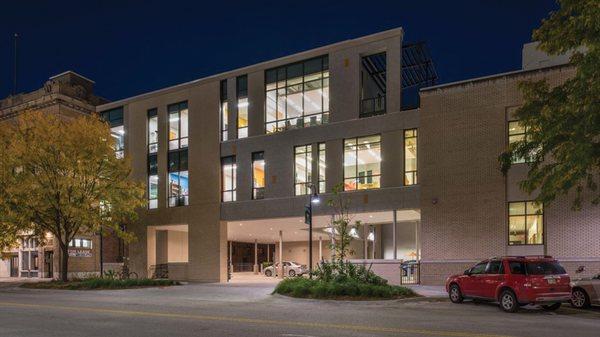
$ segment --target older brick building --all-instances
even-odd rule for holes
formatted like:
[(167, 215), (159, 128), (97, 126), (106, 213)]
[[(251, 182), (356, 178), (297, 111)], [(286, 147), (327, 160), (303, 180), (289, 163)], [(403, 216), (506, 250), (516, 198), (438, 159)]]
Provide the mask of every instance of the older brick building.
[[(43, 87), (34, 91), (10, 96), (0, 101), (0, 123), (9, 122), (24, 111), (40, 111), (44, 113), (60, 115), (67, 118), (85, 114), (95, 113), (95, 106), (108, 101), (94, 94), (94, 82), (72, 71), (68, 71), (58, 75), (50, 77)], [(59, 259), (60, 255), (58, 245), (50, 234), (43, 245), (23, 232), (17, 248), (2, 252), (0, 263), (0, 277), (39, 277), (44, 278), (57, 277), (59, 272)], [(100, 241), (98, 235), (90, 234), (77, 235), (69, 249), (69, 271), (72, 276), (79, 276), (100, 272)], [(103, 259), (104, 263), (118, 263), (123, 255), (122, 243), (113, 236), (105, 236), (102, 244)]]

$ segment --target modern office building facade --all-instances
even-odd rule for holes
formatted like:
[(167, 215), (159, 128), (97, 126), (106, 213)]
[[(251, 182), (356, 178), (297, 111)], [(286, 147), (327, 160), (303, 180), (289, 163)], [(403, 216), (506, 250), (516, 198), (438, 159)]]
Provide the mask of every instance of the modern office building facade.
[[(506, 178), (499, 170), (498, 155), (513, 141), (528, 134), (511, 115), (523, 100), (516, 85), (523, 80), (546, 79), (555, 85), (575, 74), (565, 59), (547, 58), (528, 45), (524, 47), (523, 70), (437, 86), (435, 71), (421, 44), (404, 44), (403, 30), (399, 28), (307, 51), (98, 106), (95, 110), (109, 122), (117, 142), (116, 155), (130, 157), (133, 167), (132, 178), (147, 183), (148, 210), (141, 210), (138, 222), (127, 226), (139, 239), (129, 245), (130, 267), (140, 275), (206, 282), (226, 282), (228, 267), (236, 271), (259, 270), (261, 261), (295, 261), (308, 265), (308, 229), (303, 215), (311, 194), (317, 191), (321, 203), (313, 205), (313, 263), (331, 258), (330, 241), (335, 239), (330, 228), (332, 210), (325, 201), (332, 198), (335, 186), (342, 188), (342, 197), (348, 199), (351, 218), (364, 224), (353, 233), (350, 260), (356, 263), (366, 264), (394, 284), (419, 271), (417, 281), (426, 284), (441, 284), (450, 273), (461, 272), (477, 260), (502, 255), (550, 254), (560, 259), (570, 273), (583, 264), (591, 272), (600, 268), (599, 208), (587, 205), (580, 211), (571, 211), (568, 197), (549, 205), (538, 205), (518, 188), (518, 181), (526, 176), (527, 163), (517, 163)], [(414, 267), (406, 271), (400, 265), (408, 260)]]

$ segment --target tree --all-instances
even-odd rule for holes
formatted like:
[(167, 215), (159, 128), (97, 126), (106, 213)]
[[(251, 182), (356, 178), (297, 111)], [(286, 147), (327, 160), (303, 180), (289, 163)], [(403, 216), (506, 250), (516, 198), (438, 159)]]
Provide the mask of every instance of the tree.
[(540, 191), (536, 201), (549, 204), (559, 196), (574, 192), (573, 209), (580, 209), (585, 197), (590, 194), (590, 204), (597, 205), (600, 201), (598, 187), (600, 172), (600, 3), (596, 0), (560, 0), (560, 9), (543, 21), (541, 27), (533, 32), (533, 39), (540, 41), (539, 48), (551, 55), (573, 52), (569, 62), (576, 67), (575, 76), (552, 89), (545, 80), (524, 82), (519, 85), (524, 97), (524, 103), (516, 112), (516, 117), (527, 131), (527, 138), (513, 144), (500, 157), (502, 173), (506, 174), (511, 167), (513, 158), (528, 158), (529, 170), (526, 179), (520, 183), (520, 188), (529, 193)]
[(60, 249), (61, 256), (60, 279), (66, 282), (68, 273), (68, 245), (75, 235), (84, 233), (95, 234), (102, 230), (109, 230), (128, 242), (134, 239), (133, 235), (123, 230), (121, 225), (136, 219), (136, 209), (145, 204), (143, 185), (130, 179), (130, 164), (128, 159), (116, 159), (113, 148), (114, 144), (108, 126), (96, 116), (81, 116), (73, 119), (37, 112), (25, 112), (14, 121), (5, 122), (0, 129), (0, 239), (0, 244), (4, 246), (11, 244), (19, 234), (31, 234), (43, 243), (47, 233), (52, 234)]
[(333, 198), (328, 200), (327, 204), (333, 209), (333, 215), (331, 225), (332, 235), (334, 235), (334, 239), (330, 246), (334, 253), (334, 259), (340, 262), (345, 261), (348, 255), (353, 253), (350, 248), (350, 244), (353, 238), (352, 231), (357, 231), (361, 225), (361, 221), (356, 221), (352, 225), (349, 210), (349, 205), (350, 201), (341, 194), (343, 188), (343, 184), (339, 184), (333, 188)]

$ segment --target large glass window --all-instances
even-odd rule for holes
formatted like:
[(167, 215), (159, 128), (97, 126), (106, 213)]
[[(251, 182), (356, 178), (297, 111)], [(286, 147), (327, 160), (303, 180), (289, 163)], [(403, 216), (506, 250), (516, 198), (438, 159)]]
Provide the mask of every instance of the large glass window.
[(522, 202), (508, 202), (509, 224), (509, 245), (520, 245), (543, 244), (543, 205), (537, 203), (533, 201), (526, 201)]
[(187, 148), (183, 150), (169, 152), (168, 157), (168, 203), (169, 207), (189, 205), (189, 184), (188, 161), (188, 153)]
[(325, 55), (305, 61), (267, 70), (265, 74), (266, 80), (266, 107), (265, 120), (267, 133), (280, 132), (288, 129), (316, 125), (329, 122), (329, 81), (328, 56)]
[(248, 110), (249, 105), (248, 96), (248, 92), (247, 75), (246, 75), (236, 77), (236, 88), (237, 106), (238, 110), (237, 127), (238, 138), (243, 138), (248, 137), (248, 119), (249, 121)]
[(110, 128), (111, 135), (113, 139), (113, 145), (115, 152), (115, 156), (120, 159), (124, 157), (125, 139), (124, 118), (123, 107), (118, 107), (113, 109), (101, 112), (101, 118), (109, 124)]
[(326, 193), (326, 143), (318, 143), (318, 177), (319, 181), (318, 186), (318, 193)]
[(228, 113), (227, 80), (222, 80), (220, 83), (220, 113), (221, 119), (220, 123), (221, 127), (221, 141), (225, 141), (228, 140)]
[(294, 150), (295, 164), (295, 195), (303, 195), (311, 193), (310, 188), (311, 183), (312, 185), (312, 145), (308, 145), (296, 146)]
[(221, 158), (222, 174), (221, 173), (222, 180), (221, 187), (222, 185), (222, 202), (236, 201), (236, 172), (237, 168), (236, 163), (236, 156), (229, 156)]
[(417, 129), (404, 130), (404, 155), (405, 159), (404, 162), (405, 167), (404, 168), (405, 172), (404, 183), (406, 185), (413, 185), (418, 183), (417, 174)]
[(252, 162), (253, 184), (253, 193), (252, 195), (253, 199), (264, 199), (265, 183), (265, 167), (264, 152), (257, 152), (252, 154)]
[(380, 188), (381, 166), (381, 150), (380, 135), (361, 137), (344, 140), (344, 191), (376, 188)]
[(158, 180), (159, 182), (158, 174), (157, 153), (148, 155), (148, 205), (148, 209), (154, 209), (158, 207)]
[(168, 105), (169, 123), (169, 131), (168, 135), (169, 143), (169, 150), (175, 150), (189, 147), (188, 146), (188, 106), (187, 102), (181, 102), (179, 103)]

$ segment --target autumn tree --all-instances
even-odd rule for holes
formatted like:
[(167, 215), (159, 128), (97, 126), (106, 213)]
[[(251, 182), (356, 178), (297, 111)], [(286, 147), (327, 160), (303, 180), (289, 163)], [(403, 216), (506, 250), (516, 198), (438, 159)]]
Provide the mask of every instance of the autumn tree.
[(596, 0), (559, 0), (560, 8), (543, 21), (541, 27), (533, 32), (533, 39), (540, 42), (539, 48), (551, 55), (573, 52), (569, 62), (577, 69), (575, 75), (560, 85), (551, 88), (545, 80), (522, 82), (520, 88), (524, 97), (524, 103), (516, 112), (515, 116), (527, 131), (527, 138), (515, 143), (499, 157), (505, 175), (511, 166), (513, 158), (527, 158), (529, 163), (529, 171), (526, 179), (520, 183), (521, 188), (528, 193), (539, 191), (536, 201), (549, 204), (559, 196), (574, 192), (573, 209), (580, 209), (586, 195), (591, 195), (589, 201), (596, 206), (600, 201), (600, 194), (598, 190), (600, 171), (600, 3)]
[(40, 112), (25, 112), (14, 121), (5, 121), (0, 129), (0, 245), (7, 246), (14, 242), (18, 235), (25, 233), (36, 237), (43, 243), (47, 233), (51, 233), (60, 249), (60, 279), (66, 282), (68, 273), (68, 245), (75, 235), (84, 233), (95, 234), (102, 230), (109, 230), (128, 242), (135, 238), (122, 229), (122, 225), (136, 219), (136, 209), (145, 203), (144, 188), (141, 184), (130, 179), (130, 164), (127, 158), (117, 159), (113, 150), (114, 142), (107, 125), (96, 116), (82, 116), (70, 119)]

